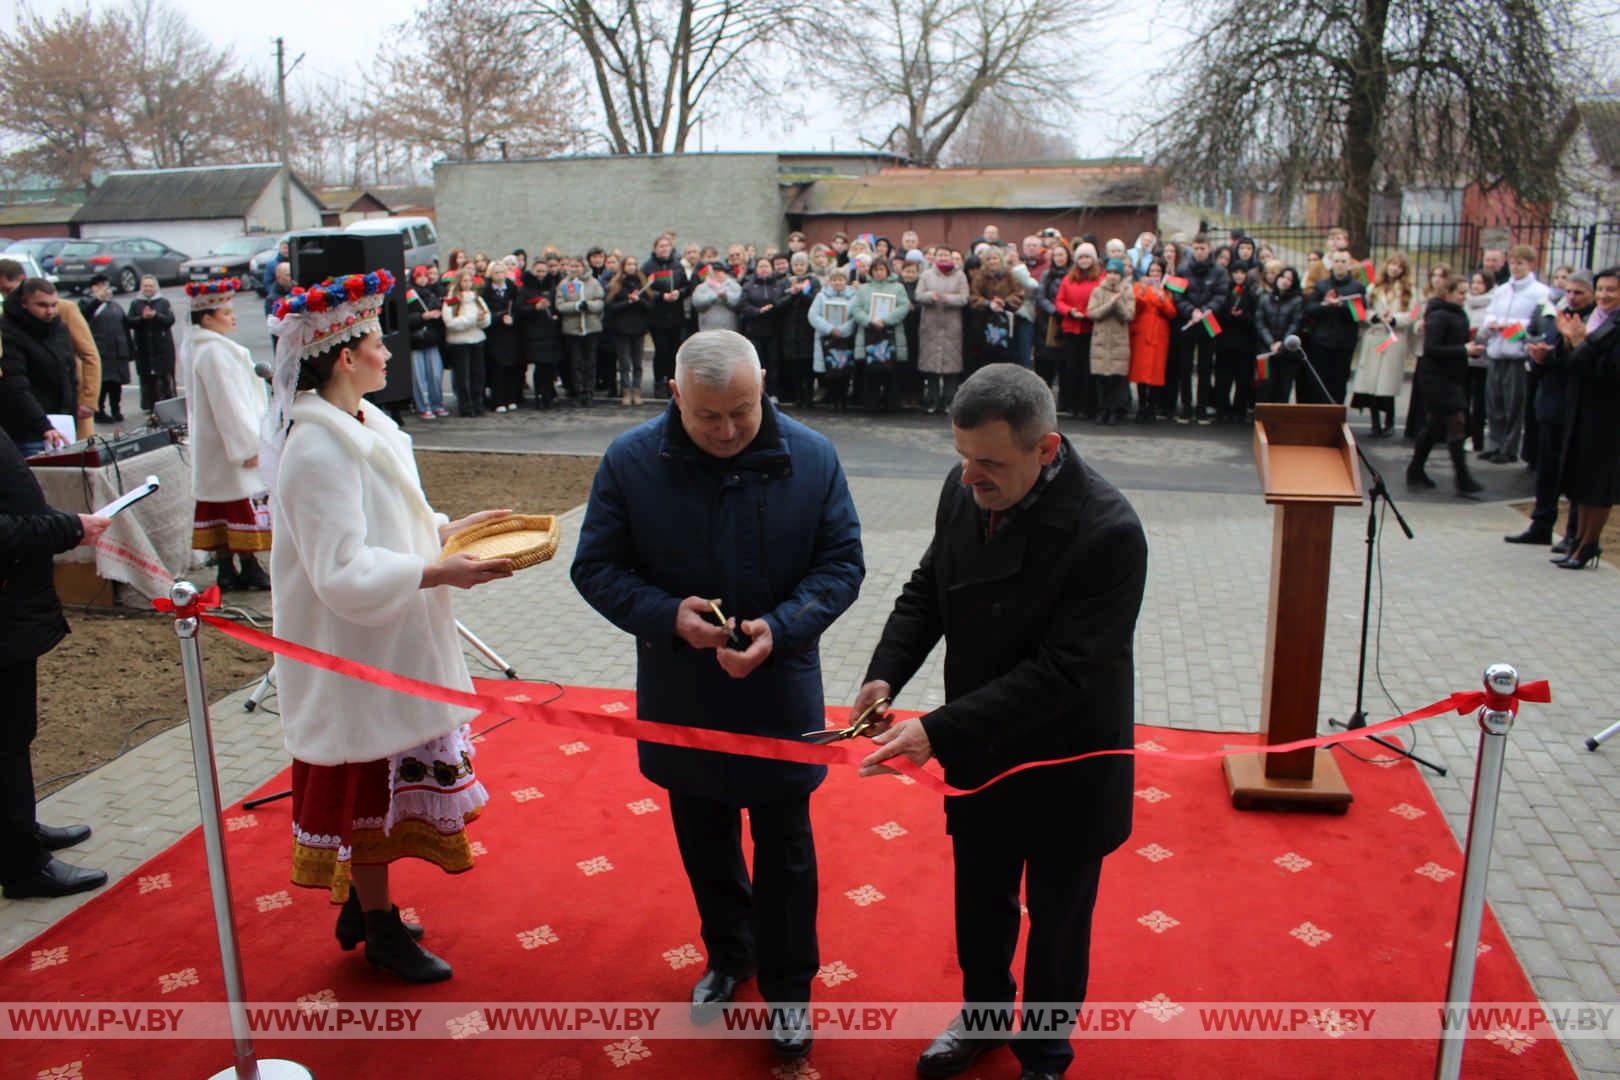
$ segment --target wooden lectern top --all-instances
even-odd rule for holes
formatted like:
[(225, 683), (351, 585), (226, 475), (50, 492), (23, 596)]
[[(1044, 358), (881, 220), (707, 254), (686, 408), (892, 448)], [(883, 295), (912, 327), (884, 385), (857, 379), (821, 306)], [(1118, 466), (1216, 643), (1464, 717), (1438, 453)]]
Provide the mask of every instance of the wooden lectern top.
[(1306, 405), (1262, 404), (1256, 406), (1254, 443), (1257, 466), (1265, 500), (1269, 504), (1305, 503), (1323, 505), (1359, 505), (1364, 497), (1363, 485), (1353, 436), (1345, 420), (1347, 410), (1341, 405)]

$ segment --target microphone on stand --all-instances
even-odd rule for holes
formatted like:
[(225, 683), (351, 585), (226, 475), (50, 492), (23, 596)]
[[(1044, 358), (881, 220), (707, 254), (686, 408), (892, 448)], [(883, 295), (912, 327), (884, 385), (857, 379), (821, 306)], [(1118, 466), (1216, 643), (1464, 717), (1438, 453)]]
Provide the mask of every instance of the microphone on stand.
[(1298, 355), (1320, 391), (1323, 403), (1338, 404), (1342, 402), (1335, 402), (1304, 349), (1301, 340), (1297, 334), (1288, 334), (1283, 341), (1283, 347), (1285, 351)]
[(254, 374), (258, 376), (267, 382), (273, 382), (273, 370), (270, 365), (261, 361), (255, 363), (253, 368)]

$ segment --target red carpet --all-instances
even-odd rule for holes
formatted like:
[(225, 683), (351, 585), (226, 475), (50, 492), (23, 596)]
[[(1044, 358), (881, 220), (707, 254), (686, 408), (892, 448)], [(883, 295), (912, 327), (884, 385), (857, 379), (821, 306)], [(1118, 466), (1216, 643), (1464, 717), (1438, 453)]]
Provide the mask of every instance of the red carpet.
[[(427, 926), (429, 946), (456, 966), (453, 981), (426, 989), (408, 988), (336, 948), (326, 895), (290, 886), (288, 802), (228, 814), (231, 867), (249, 999), (290, 1002), (309, 994), (346, 1002), (682, 1001), (702, 968), (697, 922), (659, 790), (638, 776), (633, 747), (517, 721), (489, 735), (476, 762), (492, 803), (472, 832), (486, 853), (474, 873), (452, 878), (415, 863), (396, 868), (395, 897)], [(1443, 996), (1459, 878), (1461, 855), (1415, 767), (1365, 765), (1339, 756), (1357, 801), (1344, 818), (1232, 811), (1218, 764), (1139, 760), (1136, 832), (1105, 864), (1093, 952), (1092, 1002), (1161, 1003), (1137, 1012), (1133, 1033), (1156, 1026), (1151, 1014), (1184, 1002), (1435, 1002)], [(814, 799), (821, 882), (819, 1003), (957, 1000), (948, 854), (939, 799), (893, 778), (863, 780), (836, 770)], [(223, 998), (200, 835), (194, 833), (0, 964), (10, 1001), (179, 1003)], [(782, 1066), (754, 1041), (498, 1040), (476, 1034), (466, 1039), (330, 1041), (260, 1038), (259, 1055), (293, 1057), (322, 1077), (768, 1077), (835, 1080), (911, 1076), (920, 1040), (819, 1040), (806, 1063)], [(1344, 1039), (1328, 1025), (1283, 1039), (1077, 1038), (1073, 1077), (1430, 1077), (1434, 1065), (1432, 1039)], [(204, 1077), (231, 1062), (228, 1042), (12, 1040), (0, 1076), (61, 1078)], [(1573, 1077), (1556, 1037), (1471, 1039), (1464, 1065), (1469, 1077)], [(1487, 921), (1474, 1001), (1528, 1003), (1535, 997), (1494, 919)], [(1143, 743), (1173, 750), (1213, 750), (1232, 736), (1140, 728)], [(999, 1049), (966, 1073), (970, 1077), (1016, 1077), (1016, 1059)], [(581, 690), (583, 701), (634, 704), (625, 692)]]

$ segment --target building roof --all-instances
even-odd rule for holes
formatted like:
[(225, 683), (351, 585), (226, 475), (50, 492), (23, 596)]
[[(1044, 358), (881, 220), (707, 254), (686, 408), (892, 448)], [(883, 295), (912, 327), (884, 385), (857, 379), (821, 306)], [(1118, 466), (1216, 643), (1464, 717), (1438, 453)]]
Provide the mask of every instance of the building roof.
[(14, 228), (35, 225), (55, 225), (70, 223), (80, 207), (74, 204), (46, 203), (33, 202), (0, 205), (0, 228)]
[(1160, 172), (1134, 159), (1110, 159), (1103, 161), (1005, 167), (949, 169), (893, 168), (865, 177), (815, 179), (792, 197), (787, 212), (803, 216), (848, 215), (958, 209), (1065, 209), (1157, 205), (1163, 184)]
[[(96, 188), (73, 219), (79, 223), (103, 222), (108, 223), (172, 220), (242, 218), (280, 174), (277, 163), (226, 166), (113, 172)], [(313, 202), (321, 202), (294, 174), (291, 182)]]
[(330, 212), (342, 212), (355, 209), (362, 201), (368, 198), (384, 211), (390, 210), (391, 204), (379, 195), (376, 188), (319, 188), (316, 194), (324, 209)]

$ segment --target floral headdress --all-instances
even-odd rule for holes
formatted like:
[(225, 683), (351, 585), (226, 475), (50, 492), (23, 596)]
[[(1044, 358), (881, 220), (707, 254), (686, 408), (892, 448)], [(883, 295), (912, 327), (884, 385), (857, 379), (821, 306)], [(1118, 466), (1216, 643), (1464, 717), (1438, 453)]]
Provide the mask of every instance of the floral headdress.
[(203, 311), (222, 306), (230, 302), (241, 288), (241, 280), (234, 278), (226, 278), (199, 282), (190, 282), (185, 285), (185, 291), (192, 311)]

